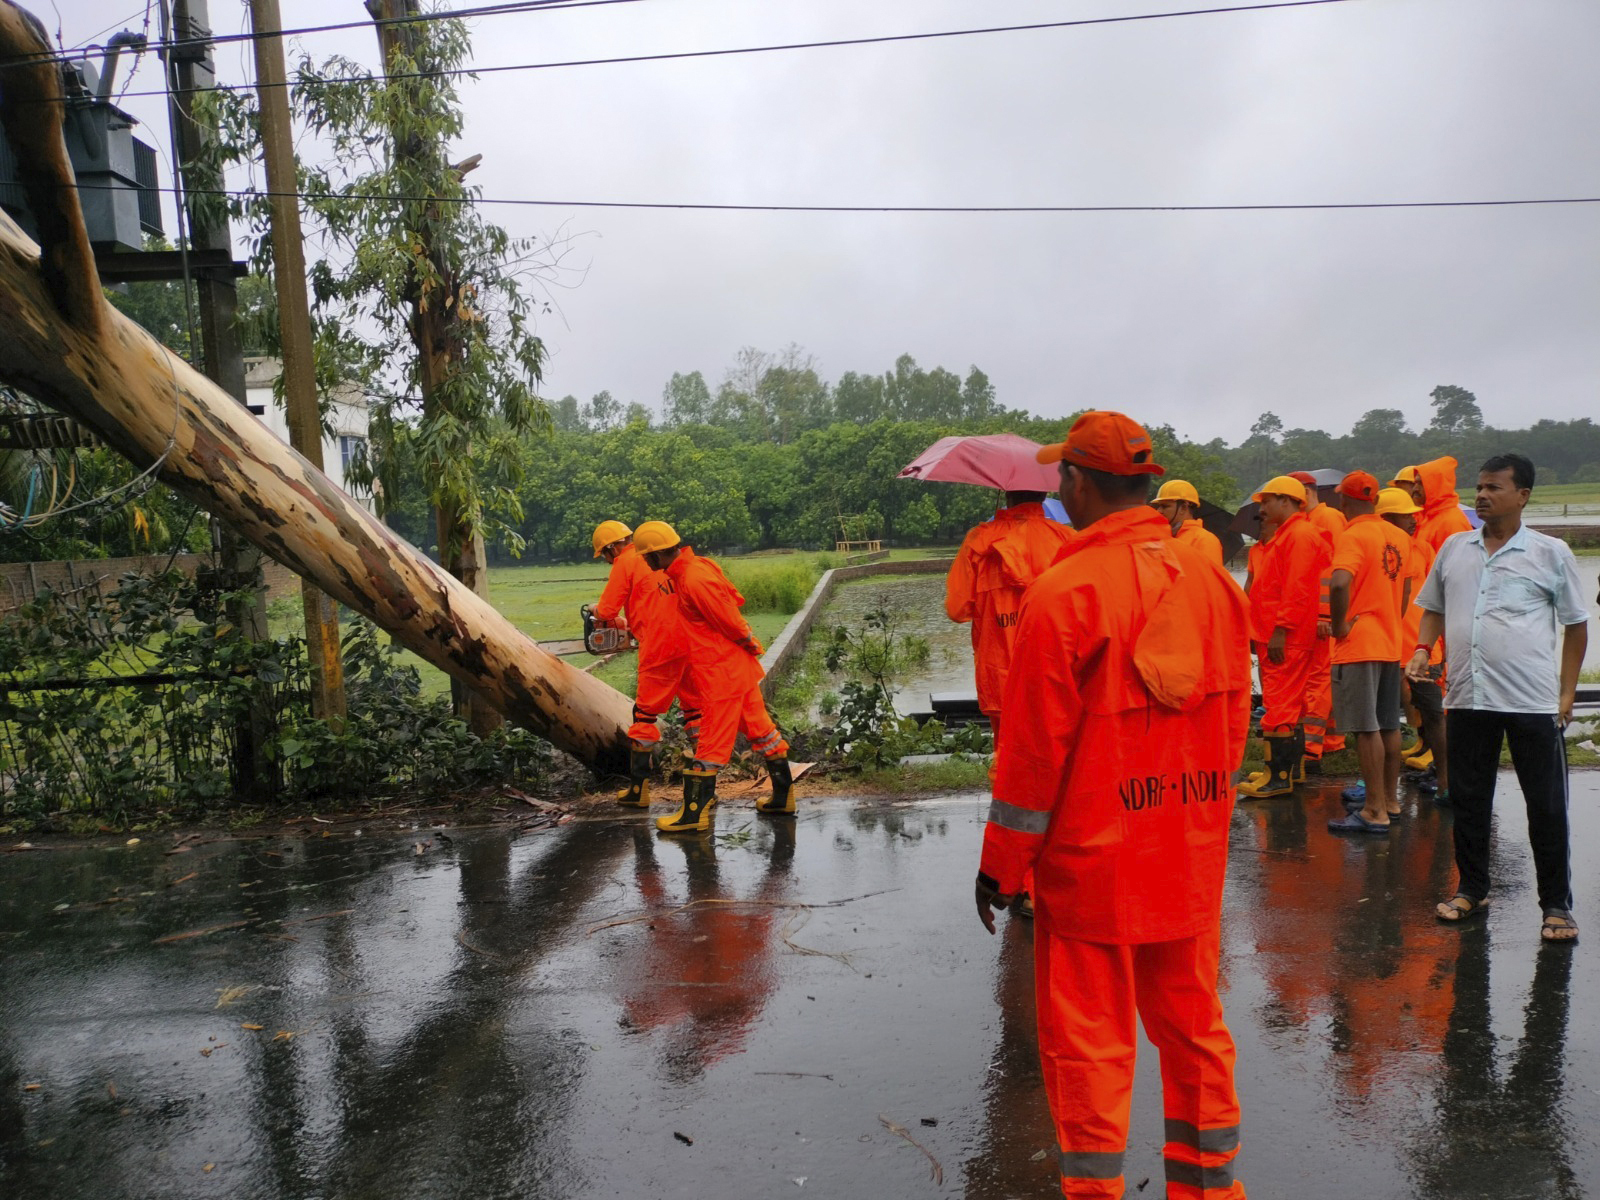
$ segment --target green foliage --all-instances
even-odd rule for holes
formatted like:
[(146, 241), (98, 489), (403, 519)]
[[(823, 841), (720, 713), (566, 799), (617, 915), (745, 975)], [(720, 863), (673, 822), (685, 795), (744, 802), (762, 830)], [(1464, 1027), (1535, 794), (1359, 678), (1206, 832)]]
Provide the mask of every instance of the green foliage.
[(780, 560), (735, 560), (723, 564), (731, 580), (745, 597), (747, 612), (770, 612), (791, 614), (799, 611), (822, 575), (814, 556), (796, 557)]
[[(351, 621), (344, 642), (349, 721), (340, 731), (310, 715), (309, 670), (301, 638), (251, 641), (213, 613), (229, 605), (201, 604), (185, 576), (172, 572), (154, 576), (127, 575), (112, 592), (73, 604), (48, 591), (0, 622), (0, 761), (6, 776), (0, 815), (26, 821), (77, 813), (120, 824), (159, 813), (196, 815), (225, 806), (248, 781), (239, 779), (239, 730), (251, 720), (267, 734), (262, 782), (275, 798), (349, 799), (402, 790), (454, 789), (484, 781), (536, 777), (549, 758), (549, 746), (522, 730), (506, 729), (480, 740), (450, 714), (447, 699), (422, 697), (416, 671), (401, 664), (367, 621)], [(132, 675), (173, 677), (170, 681), (101, 684), (96, 681)], [(90, 685), (39, 690), (53, 680)]]

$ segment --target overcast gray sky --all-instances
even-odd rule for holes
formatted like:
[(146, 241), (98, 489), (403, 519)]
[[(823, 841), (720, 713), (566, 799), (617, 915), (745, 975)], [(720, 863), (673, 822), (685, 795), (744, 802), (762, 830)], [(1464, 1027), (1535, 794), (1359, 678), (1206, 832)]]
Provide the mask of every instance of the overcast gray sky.
[[(490, 208), (487, 214), (519, 236), (577, 233), (557, 314), (543, 320), (549, 397), (601, 391), (656, 407), (671, 373), (701, 369), (714, 387), (741, 346), (808, 348), (824, 376), (887, 370), (900, 353), (962, 373), (975, 363), (990, 375), (1002, 403), (1052, 416), (1090, 405), (1118, 408), (1196, 439), (1241, 439), (1260, 411), (1339, 434), (1370, 407), (1398, 408), (1420, 426), (1436, 383), (1473, 389), (1492, 424), (1600, 414), (1600, 205), (1492, 209), (1257, 213), (1004, 214), (801, 214)], [(1590, 0), (1356, 0), (1322, 6), (903, 43), (489, 75), (463, 86), (469, 129), (458, 150), (485, 156), (473, 179), (489, 197), (660, 202), (949, 205), (1302, 203), (1600, 196), (1600, 5)], [(1151, 0), (644, 0), (615, 6), (481, 18), (472, 25), (478, 66), (907, 33), (1190, 8)], [(75, 0), (59, 5), (68, 46), (145, 9), (140, 0)], [(363, 18), (360, 0), (282, 0), (288, 27)], [(365, 30), (303, 38), (315, 56), (338, 51), (376, 65), (375, 38)], [(168, 142), (159, 103), (130, 98), (148, 140)], [(228, 45), (217, 54), (224, 80), (247, 80), (248, 48)], [(240, 0), (210, 0), (218, 33), (245, 27)], [(135, 90), (160, 79), (154, 62), (143, 65)], [(58, 18), (46, 0), (33, 3), (53, 33)]]

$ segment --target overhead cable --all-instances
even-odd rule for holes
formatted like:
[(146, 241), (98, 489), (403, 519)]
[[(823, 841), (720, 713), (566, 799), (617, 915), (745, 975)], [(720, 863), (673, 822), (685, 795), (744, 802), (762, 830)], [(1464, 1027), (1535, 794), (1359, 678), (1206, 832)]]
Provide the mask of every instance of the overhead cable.
[[(1272, 0), (1272, 2), (1163, 12), (936, 31), (677, 52), (457, 68), (441, 70), (323, 78), (318, 83), (372, 83), (408, 79), (482, 75), (499, 73), (690, 60), (802, 50), (924, 41), (975, 36), (1121, 24), (1166, 19), (1343, 4), (1354, 0)], [(254, 91), (254, 84), (221, 84), (193, 91)], [(132, 95), (164, 95), (160, 91), (128, 93)]]
[[(248, 198), (273, 198), (283, 196), (312, 201), (354, 201), (400, 203), (451, 203), (530, 207), (728, 212), (930, 214), (1071, 214), (1193, 212), (1201, 213), (1488, 208), (1600, 204), (1600, 196), (1545, 197), (1462, 200), (1368, 201), (1288, 203), (1065, 205), (856, 205), (660, 202), (477, 197), (473, 195), (441, 196), (350, 192), (278, 192), (254, 189), (188, 189), (185, 194)], [(80, 184), (62, 185), (83, 190), (114, 190), (121, 186)], [(175, 193), (175, 188), (154, 188), (159, 192)]]

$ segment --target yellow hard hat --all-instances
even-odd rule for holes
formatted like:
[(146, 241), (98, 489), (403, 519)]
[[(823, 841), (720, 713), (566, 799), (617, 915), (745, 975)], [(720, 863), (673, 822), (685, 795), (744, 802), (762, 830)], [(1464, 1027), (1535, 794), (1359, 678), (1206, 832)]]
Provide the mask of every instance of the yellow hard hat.
[(1271, 479), (1252, 496), (1253, 500), (1259, 503), (1266, 495), (1282, 495), (1294, 499), (1303, 506), (1306, 502), (1306, 488), (1300, 481), (1286, 475), (1281, 475)]
[(1420, 481), (1416, 466), (1408, 466), (1401, 469), (1390, 482), (1388, 486), (1392, 487), (1404, 484), (1414, 483)]
[(1380, 490), (1376, 504), (1376, 514), (1380, 516), (1392, 514), (1400, 515), (1421, 513), (1423, 509), (1416, 505), (1409, 491), (1403, 488), (1390, 486)]
[(598, 558), (604, 547), (632, 535), (634, 531), (624, 523), (617, 520), (606, 520), (599, 524), (594, 531), (592, 539), (594, 557)]
[(1189, 482), (1182, 480), (1169, 480), (1161, 485), (1155, 498), (1156, 501), (1183, 501), (1198, 507), (1200, 500), (1197, 490)]
[(646, 521), (639, 526), (634, 535), (634, 545), (639, 554), (647, 554), (657, 551), (671, 549), (680, 545), (682, 540), (670, 525), (662, 521)]

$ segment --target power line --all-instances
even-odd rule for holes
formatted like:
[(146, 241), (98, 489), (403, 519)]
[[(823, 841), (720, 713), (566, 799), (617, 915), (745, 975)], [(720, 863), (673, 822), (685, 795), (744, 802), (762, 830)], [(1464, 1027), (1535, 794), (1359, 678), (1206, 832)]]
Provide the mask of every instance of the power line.
[[(272, 35), (281, 37), (400, 24), (406, 25), (458, 19), (475, 19), (479, 17), (516, 14), (535, 11), (573, 9), (641, 2), (641, 0), (513, 0), (508, 3), (478, 6), (465, 9), (422, 13), (396, 18), (380, 18), (286, 29)], [(225, 34), (183, 39), (166, 39), (148, 44), (147, 49), (163, 53), (170, 50), (254, 40), (257, 34), (248, 31), (237, 34)], [(92, 43), (66, 52), (47, 51), (0, 60), (0, 67), (44, 60), (67, 61), (94, 47)], [(91, 37), (97, 37), (116, 26), (112, 25)], [(137, 10), (123, 22), (138, 15)], [(154, 93), (132, 93), (137, 96)]]
[[(456, 203), (527, 207), (726, 212), (923, 214), (1062, 214), (1190, 212), (1199, 213), (1328, 211), (1530, 207), (1600, 204), (1600, 196), (1452, 200), (1285, 203), (1094, 205), (862, 205), (770, 204), (564, 200), (330, 192), (277, 192), (253, 189), (187, 189), (187, 194), (240, 198), (285, 196), (305, 200), (322, 201), (339, 200), (375, 202)], [(118, 185), (73, 184), (60, 186), (86, 190), (114, 190)], [(176, 188), (158, 188), (152, 190), (176, 194)]]
[[(1200, 16), (1287, 9), (1348, 3), (1354, 0), (1272, 0), (1262, 3), (1047, 22), (777, 44), (613, 57), (457, 68), (446, 70), (396, 73), (382, 76), (363, 75), (320, 79), (318, 83), (366, 83), (421, 78), (434, 78), (581, 67), (663, 62), (802, 50), (911, 42), (1008, 33), (1031, 32)], [(251, 90), (254, 85), (220, 84), (206, 90), (228, 91)], [(164, 93), (152, 91), (128, 95), (159, 95)], [(588, 0), (593, 3), (619, 0)]]

